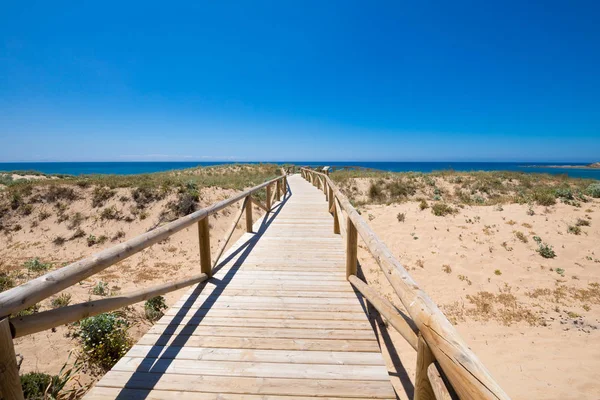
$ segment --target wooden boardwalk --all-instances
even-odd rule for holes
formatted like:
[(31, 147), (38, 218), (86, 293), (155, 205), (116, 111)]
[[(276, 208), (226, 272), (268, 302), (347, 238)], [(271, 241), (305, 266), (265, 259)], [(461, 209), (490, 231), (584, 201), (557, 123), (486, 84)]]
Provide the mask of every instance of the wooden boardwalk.
[(275, 400), (313, 398), (367, 398), (390, 399), (396, 398), (374, 333), (365, 312), (365, 303), (346, 280), (345, 263), (345, 244), (340, 235), (333, 234), (331, 216), (328, 212), (324, 194), (298, 175), (288, 177), (291, 194), (254, 225), (254, 233), (246, 233), (224, 256), (209, 283), (193, 286), (88, 393), (86, 399), (262, 399)]

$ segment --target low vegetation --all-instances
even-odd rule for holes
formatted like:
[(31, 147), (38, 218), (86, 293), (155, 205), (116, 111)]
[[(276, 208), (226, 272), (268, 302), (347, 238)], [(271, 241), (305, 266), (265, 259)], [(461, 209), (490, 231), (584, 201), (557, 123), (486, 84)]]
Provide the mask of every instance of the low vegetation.
[(80, 321), (78, 335), (81, 340), (84, 352), (90, 364), (104, 370), (108, 370), (128, 351), (131, 346), (131, 341), (128, 332), (129, 324), (126, 319), (114, 312), (115, 313), (106, 313), (84, 319)]
[(151, 321), (155, 321), (159, 319), (163, 316), (163, 310), (167, 310), (167, 306), (163, 296), (156, 296), (146, 301), (144, 305), (145, 315), (147, 319)]

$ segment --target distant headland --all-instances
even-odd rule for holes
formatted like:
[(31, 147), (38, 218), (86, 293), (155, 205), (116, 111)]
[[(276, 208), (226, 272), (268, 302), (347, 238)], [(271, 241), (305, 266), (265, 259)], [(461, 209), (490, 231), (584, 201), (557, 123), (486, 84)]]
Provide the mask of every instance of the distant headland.
[(561, 168), (582, 169), (600, 169), (600, 162), (596, 162), (585, 165), (542, 165), (544, 166), (537, 165), (527, 165), (523, 167), (534, 168), (538, 167), (551, 168)]

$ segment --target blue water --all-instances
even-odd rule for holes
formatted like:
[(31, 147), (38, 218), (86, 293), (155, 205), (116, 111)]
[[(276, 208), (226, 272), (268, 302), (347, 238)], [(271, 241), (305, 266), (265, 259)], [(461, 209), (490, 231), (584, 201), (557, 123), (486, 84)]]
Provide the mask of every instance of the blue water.
[[(566, 174), (571, 177), (587, 178), (600, 180), (600, 169), (547, 168), (543, 165), (586, 165), (582, 163), (556, 163), (492, 162), (293, 162), (297, 165), (315, 166), (319, 165), (342, 166), (355, 166), (397, 172), (427, 172), (451, 169), (458, 171), (517, 171), (535, 173)], [(231, 162), (20, 162), (18, 163), (0, 163), (0, 171), (31, 170), (51, 174), (83, 175), (88, 174), (110, 174), (125, 175), (158, 172), (177, 169), (226, 164)]]

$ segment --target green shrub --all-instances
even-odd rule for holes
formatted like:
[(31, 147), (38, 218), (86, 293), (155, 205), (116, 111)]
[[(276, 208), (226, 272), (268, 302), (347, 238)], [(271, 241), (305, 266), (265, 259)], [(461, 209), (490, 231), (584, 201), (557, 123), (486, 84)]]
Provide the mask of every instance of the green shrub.
[(179, 194), (178, 198), (175, 202), (170, 204), (170, 207), (175, 214), (179, 217), (187, 215), (193, 213), (197, 208), (197, 203), (199, 200), (199, 195), (197, 191), (186, 191)]
[(538, 236), (533, 236), (533, 240), (539, 245), (542, 243), (542, 239)]
[(50, 263), (45, 263), (41, 262), (38, 258), (34, 258), (24, 263), (24, 266), (31, 272), (42, 272), (47, 270), (53, 265)]
[(106, 187), (102, 187), (96, 186), (92, 194), (92, 207), (99, 207), (103, 205), (107, 200), (111, 198), (115, 195), (115, 191), (112, 190)]
[(539, 189), (533, 192), (533, 200), (538, 204), (544, 206), (550, 206), (556, 204), (556, 199), (554, 194), (552, 191), (545, 189)]
[(540, 244), (538, 249), (537, 251), (542, 257), (547, 258), (552, 258), (556, 257), (556, 255), (554, 251), (552, 246), (547, 244)]
[(560, 188), (555, 190), (555, 197), (557, 197), (566, 200), (574, 200), (573, 191), (569, 188)]
[(591, 224), (589, 220), (578, 218), (576, 222), (576, 226), (590, 226), (590, 224)]
[(87, 245), (90, 247), (94, 245), (98, 242), (98, 239), (92, 234), (90, 234), (87, 238)]
[(53, 239), (52, 243), (57, 246), (62, 246), (66, 241), (66, 239), (65, 238), (61, 236), (58, 236), (54, 239)]
[(33, 305), (20, 311), (15, 314), (12, 315), (15, 317), (22, 317), (32, 315), (38, 313), (40, 308), (41, 307), (39, 303), (37, 303)]
[(398, 213), (397, 216), (397, 220), (400, 222), (404, 222), (405, 220), (405, 213)]
[(389, 191), (391, 196), (395, 198), (400, 197), (407, 197), (416, 194), (416, 189), (415, 185), (409, 182), (399, 179), (391, 182), (387, 184), (387, 188)]
[(20, 376), (21, 384), (25, 399), (30, 400), (43, 400), (47, 399), (46, 392), (47, 388), (50, 395), (52, 385), (55, 377), (48, 374), (36, 372), (31, 372)]
[(428, 208), (429, 206), (426, 200), (422, 199), (420, 201), (419, 207), (421, 211)]
[(450, 206), (444, 203), (437, 203), (432, 206), (432, 213), (437, 216), (444, 216), (449, 214), (453, 214), (457, 211), (456, 210)]
[(586, 193), (590, 196), (594, 198), (600, 198), (600, 183), (591, 183), (586, 190)]
[(64, 307), (70, 304), (71, 298), (72, 298), (71, 294), (67, 293), (62, 293), (62, 294), (52, 299), (51, 303), (53, 308), (57, 308)]
[(368, 193), (370, 199), (374, 201), (379, 201), (383, 199), (384, 197), (384, 193), (379, 183), (371, 182)]
[(58, 374), (53, 376), (43, 373), (35, 372), (31, 372), (20, 376), (21, 384), (24, 396), (28, 400), (33, 399), (37, 400), (80, 399), (85, 393), (87, 389), (80, 384), (69, 389), (65, 389), (67, 383), (77, 376), (83, 367), (83, 364), (78, 360), (71, 366), (68, 365), (68, 360), (62, 367)]
[(578, 235), (581, 233), (581, 229), (580, 227), (575, 225), (572, 225), (568, 227), (568, 233), (575, 234), (573, 235)]
[(524, 243), (528, 243), (528, 239), (525, 235), (525, 234), (519, 231), (514, 231), (515, 236), (522, 242)]
[(91, 364), (95, 365), (105, 370), (110, 369), (127, 351), (131, 346), (131, 341), (128, 332), (129, 323), (124, 318), (120, 317), (114, 313), (106, 313), (91, 317), (81, 320), (78, 334), (82, 341), (83, 349)]
[(14, 281), (10, 275), (4, 272), (0, 272), (0, 292), (2, 292), (11, 288), (14, 287)]
[(157, 296), (152, 298), (145, 302), (144, 306), (146, 318), (151, 321), (155, 321), (163, 316), (163, 310), (167, 309), (167, 304), (166, 306), (165, 300), (163, 296)]
[(108, 283), (101, 281), (100, 281), (91, 289), (92, 294), (99, 296), (106, 296), (109, 294)]
[(111, 206), (103, 209), (100, 214), (100, 218), (103, 220), (117, 220), (120, 218), (120, 214), (118, 210), (117, 210), (115, 206)]

